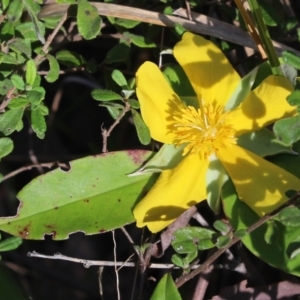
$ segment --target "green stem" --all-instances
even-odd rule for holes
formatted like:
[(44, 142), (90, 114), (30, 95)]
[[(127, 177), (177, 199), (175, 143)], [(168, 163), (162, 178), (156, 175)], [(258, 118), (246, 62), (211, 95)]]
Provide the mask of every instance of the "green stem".
[(274, 47), (272, 42), (267, 28), (263, 19), (261, 11), (259, 6), (257, 2), (257, 0), (248, 0), (249, 4), (251, 8), (254, 19), (259, 32), (259, 35), (265, 51), (267, 55), (272, 71), (273, 75), (282, 75), (282, 73), (280, 67), (280, 63), (275, 51)]

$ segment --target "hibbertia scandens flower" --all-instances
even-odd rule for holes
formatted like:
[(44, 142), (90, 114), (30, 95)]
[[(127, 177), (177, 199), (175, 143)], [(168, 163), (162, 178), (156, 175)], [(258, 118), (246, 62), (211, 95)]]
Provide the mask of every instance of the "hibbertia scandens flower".
[(221, 51), (211, 42), (201, 37), (186, 32), (182, 39), (175, 47), (173, 52), (175, 57), (185, 72), (196, 94), (198, 102), (196, 107), (187, 105), (172, 89), (157, 66), (150, 62), (144, 63), (137, 72), (137, 95), (140, 102), (142, 116), (150, 131), (152, 138), (162, 143), (184, 146), (183, 159), (175, 168), (163, 171), (155, 184), (149, 192), (134, 208), (134, 214), (138, 227), (147, 226), (153, 232), (158, 232), (172, 222), (185, 210), (191, 206), (206, 199), (206, 173), (211, 159), (218, 159), (226, 170), (233, 182), (240, 199), (255, 211), (259, 216), (271, 211), (286, 201), (285, 191), (292, 189), (298, 190), (300, 185), (299, 179), (281, 168), (269, 162), (257, 155), (237, 145), (237, 137), (244, 133), (257, 130), (281, 118), (295, 115), (296, 109), (287, 103), (286, 98), (293, 89), (292, 85), (286, 78), (277, 76), (269, 76), (256, 88), (250, 92), (241, 104), (232, 110), (225, 110), (226, 103), (236, 88), (240, 78)]

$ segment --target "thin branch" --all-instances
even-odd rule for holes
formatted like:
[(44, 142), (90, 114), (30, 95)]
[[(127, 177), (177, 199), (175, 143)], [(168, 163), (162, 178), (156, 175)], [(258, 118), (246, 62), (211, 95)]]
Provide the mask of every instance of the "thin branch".
[[(193, 21), (181, 18), (183, 17), (188, 18), (186, 10), (182, 8), (176, 10), (176, 14), (182, 16), (179, 17), (168, 15), (161, 13), (136, 8), (127, 6), (108, 3), (96, 3), (90, 3), (97, 8), (99, 15), (123, 18), (167, 27), (175, 27), (177, 23), (181, 25), (186, 29), (193, 32), (218, 38), (240, 45), (251, 48), (257, 49), (256, 45), (249, 34), (240, 28), (235, 26), (201, 14), (191, 13)], [(49, 16), (54, 16), (61, 15), (67, 12), (69, 5), (67, 4), (50, 4), (42, 7), (39, 17), (41, 18)], [(292, 50), (295, 54), (300, 55), (300, 52), (297, 51), (285, 45), (273, 41), (276, 50), (280, 53), (285, 50)]]
[(128, 102), (125, 102), (125, 105), (121, 113), (115, 121), (110, 127), (107, 131), (105, 128), (101, 128), (102, 135), (103, 139), (103, 145), (102, 152), (104, 153), (108, 152), (107, 147), (107, 140), (113, 130), (125, 115), (130, 109), (130, 106)]
[[(83, 264), (84, 267), (88, 268), (92, 266), (98, 266), (113, 267), (118, 266), (123, 267), (121, 266), (128, 267), (136, 267), (136, 262), (128, 262), (102, 261), (90, 260), (75, 258), (63, 255), (59, 253), (55, 253), (54, 255), (46, 255), (38, 253), (35, 251), (32, 252), (28, 252), (27, 254), (29, 257), (44, 258), (48, 259), (57, 260), (71, 261), (71, 262)], [(241, 266), (242, 264), (217, 264), (209, 266), (212, 268), (219, 269), (223, 269), (240, 272)], [(148, 268), (157, 269), (182, 269), (173, 264), (151, 263)], [(195, 265), (190, 268), (195, 269), (202, 265)]]
[(121, 299), (120, 295), (119, 284), (119, 276), (117, 267), (116, 263), (117, 261), (116, 246), (117, 248), (115, 237), (115, 230), (112, 230), (112, 235), (114, 247), (113, 250), (114, 256), (114, 260), (115, 266), (114, 266), (116, 277), (117, 293), (117, 299), (119, 300)]
[[(195, 276), (204, 271), (212, 265), (212, 263), (228, 249), (239, 241), (241, 240), (241, 238), (233, 237), (231, 241), (226, 247), (218, 249), (215, 253), (206, 260), (201, 266), (190, 273), (186, 275), (181, 276), (176, 283), (176, 287), (178, 288), (184, 284), (186, 282), (191, 279)], [(299, 198), (300, 194), (299, 190), (295, 195), (286, 202), (271, 213), (264, 216), (248, 228), (246, 230), (247, 234), (249, 234), (270, 220), (282, 210), (283, 208), (294, 205), (294, 204)]]
[(48, 163), (43, 163), (33, 164), (26, 166), (24, 166), (10, 173), (9, 173), (2, 178), (2, 182), (22, 172), (30, 170), (34, 168), (44, 167), (45, 168), (51, 168), (55, 166), (64, 167), (64, 168), (68, 168), (68, 165), (64, 163), (61, 163), (52, 162)]
[(42, 54), (38, 54), (35, 58), (34, 61), (37, 66), (41, 61), (43, 59), (44, 55), (48, 53), (49, 48), (52, 42), (60, 29), (63, 25), (67, 18), (68, 14), (69, 13), (65, 12), (62, 17), (60, 21), (52, 32), (47, 39), (47, 40), (42, 49)]

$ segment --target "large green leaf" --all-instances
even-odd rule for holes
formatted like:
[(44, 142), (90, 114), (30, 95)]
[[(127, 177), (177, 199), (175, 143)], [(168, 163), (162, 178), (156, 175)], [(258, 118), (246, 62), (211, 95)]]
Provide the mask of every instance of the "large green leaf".
[(16, 216), (12, 217), (0, 218), (0, 229), (13, 235), (28, 239), (43, 239), (45, 235), (52, 235), (52, 239), (59, 240), (66, 239), (70, 233), (81, 231), (88, 235), (104, 232), (125, 225), (134, 221), (132, 210), (136, 202), (140, 200), (154, 183), (155, 178), (150, 175), (146, 175), (135, 177), (128, 177), (127, 174), (133, 171), (152, 155), (152, 152), (141, 150), (132, 150), (103, 154), (79, 159), (71, 162), (69, 172), (58, 169), (36, 178), (24, 187), (17, 196), (21, 203)]
[[(255, 255), (272, 266), (280, 269), (288, 273), (300, 276), (300, 256), (298, 255), (292, 258), (293, 249), (299, 248), (300, 243), (299, 239), (300, 233), (300, 227), (288, 227), (276, 221), (277, 225), (275, 229), (277, 231), (273, 234), (274, 238), (266, 241), (264, 236), (268, 228), (267, 223), (261, 226), (250, 234), (247, 234), (242, 240), (243, 244)], [(223, 188), (222, 191), (224, 210), (231, 224), (236, 231), (250, 226), (258, 220), (259, 216), (253, 211), (243, 202), (239, 200), (232, 182), (228, 181)]]
[(182, 299), (178, 291), (171, 275), (169, 273), (164, 275), (157, 285), (150, 299), (151, 300), (180, 300)]

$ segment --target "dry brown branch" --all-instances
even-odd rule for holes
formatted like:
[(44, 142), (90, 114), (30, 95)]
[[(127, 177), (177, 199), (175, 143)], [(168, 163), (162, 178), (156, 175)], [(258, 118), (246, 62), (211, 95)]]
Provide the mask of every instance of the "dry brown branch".
[[(134, 20), (166, 27), (175, 27), (176, 24), (180, 24), (186, 29), (192, 32), (215, 37), (240, 45), (251, 48), (257, 49), (257, 46), (248, 33), (243, 31), (242, 29), (232, 25), (204, 15), (191, 12), (192, 21), (188, 20), (187, 13), (185, 9), (180, 9), (175, 12), (179, 17), (168, 15), (161, 13), (120, 5), (105, 3), (90, 3), (97, 8), (99, 15), (104, 16), (118, 17), (120, 18)], [(51, 4), (43, 6), (39, 16), (41, 18), (51, 16), (63, 15), (67, 12), (70, 5), (64, 4)], [(285, 50), (291, 50), (295, 53), (300, 56), (300, 52), (297, 51), (287, 46), (277, 42), (273, 42), (275, 49), (279, 54)], [(187, 19), (183, 19), (182, 17), (187, 18)]]

